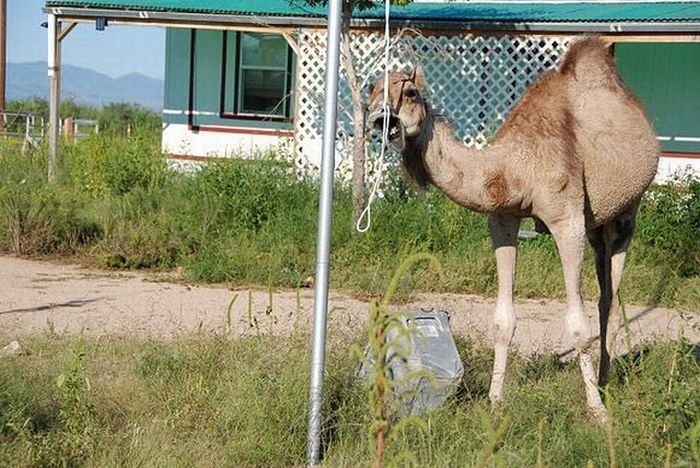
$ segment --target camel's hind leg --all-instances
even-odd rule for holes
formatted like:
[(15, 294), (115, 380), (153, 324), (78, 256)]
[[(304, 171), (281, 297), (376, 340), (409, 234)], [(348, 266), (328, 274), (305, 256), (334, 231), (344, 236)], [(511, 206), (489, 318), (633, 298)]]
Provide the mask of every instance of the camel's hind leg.
[(560, 255), (563, 269), (567, 299), (566, 328), (574, 340), (574, 344), (579, 355), (580, 364), (585, 386), (588, 408), (592, 415), (601, 422), (607, 420), (607, 411), (603, 403), (596, 384), (596, 378), (591, 356), (591, 341), (590, 326), (583, 310), (582, 279), (583, 258), (586, 235), (584, 219), (582, 215), (571, 218), (563, 218), (548, 225), (555, 239)]
[(600, 328), (600, 342), (601, 348), (598, 381), (600, 387), (607, 385), (610, 365), (615, 340), (621, 321), (620, 303), (618, 293), (622, 277), (627, 252), (634, 232), (637, 207), (637, 203), (635, 205), (612, 221), (588, 233), (589, 240), (595, 252), (596, 260), (596, 268), (601, 295), (598, 303)]
[(514, 310), (513, 295), (516, 260), (516, 253), (517, 235), (520, 224), (520, 218), (490, 214), (488, 222), (496, 257), (498, 277), (498, 296), (494, 316), (494, 364), (489, 395), (492, 404), (496, 404), (502, 399), (507, 360), (508, 349), (515, 331), (516, 319)]

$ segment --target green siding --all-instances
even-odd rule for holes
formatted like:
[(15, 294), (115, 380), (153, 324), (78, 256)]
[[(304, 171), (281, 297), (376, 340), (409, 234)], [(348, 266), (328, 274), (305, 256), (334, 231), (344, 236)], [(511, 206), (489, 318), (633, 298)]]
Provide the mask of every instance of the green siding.
[[(165, 67), (165, 96), (163, 121), (167, 124), (187, 124), (187, 111), (189, 103), (189, 78), (190, 30), (168, 28), (166, 32)], [(178, 113), (168, 112), (173, 111)]]
[[(700, 43), (620, 43), (615, 46), (615, 53), (618, 70), (624, 81), (643, 102), (659, 136), (700, 138)], [(670, 151), (700, 153), (700, 142), (671, 141), (660, 141), (663, 150)]]
[[(221, 90), (223, 46), (223, 32), (212, 30), (197, 30), (195, 37), (193, 87), (193, 124), (265, 129), (292, 129), (292, 122), (286, 122), (228, 118), (221, 118)], [(187, 113), (189, 106), (189, 95), (191, 30), (168, 28), (166, 34), (165, 112), (163, 117), (165, 123), (188, 124)], [(229, 113), (233, 108), (233, 81), (236, 70), (234, 58), (236, 35), (233, 31), (227, 34), (227, 73), (225, 78), (224, 109)], [(294, 80), (296, 60), (294, 57), (292, 65), (292, 76)]]
[(197, 30), (195, 42), (194, 94), (193, 98), (195, 114), (193, 120), (194, 125), (221, 125), (221, 120), (218, 116), (220, 109), (221, 73), (222, 47), (222, 32), (210, 30)]
[(237, 48), (237, 35), (233, 30), (226, 35), (227, 39), (227, 46), (226, 66), (227, 72), (225, 78), (225, 87), (226, 91), (224, 95), (225, 105), (224, 107), (227, 112), (232, 112), (234, 108), (234, 98), (235, 92), (234, 88), (235, 84), (235, 75), (237, 71), (236, 64), (236, 56), (235, 52)]

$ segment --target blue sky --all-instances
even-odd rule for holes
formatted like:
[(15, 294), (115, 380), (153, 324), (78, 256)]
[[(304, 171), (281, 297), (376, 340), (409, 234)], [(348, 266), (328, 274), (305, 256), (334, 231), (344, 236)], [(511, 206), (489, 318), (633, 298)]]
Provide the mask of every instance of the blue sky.
[[(162, 79), (164, 71), (164, 32), (163, 28), (110, 26), (103, 32), (96, 31), (93, 24), (79, 24), (63, 42), (62, 57), (63, 63), (89, 68), (114, 77), (136, 72), (152, 77)], [(47, 61), (47, 31), (39, 25), (46, 20), (46, 16), (41, 10), (44, 0), (8, 0), (8, 32), (7, 45), (8, 61), (18, 63), (22, 62)]]

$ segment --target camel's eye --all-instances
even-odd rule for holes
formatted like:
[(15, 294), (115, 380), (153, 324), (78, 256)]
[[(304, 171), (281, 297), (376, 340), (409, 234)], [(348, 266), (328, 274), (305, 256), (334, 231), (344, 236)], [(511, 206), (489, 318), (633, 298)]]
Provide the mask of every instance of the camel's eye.
[(407, 98), (411, 99), (415, 98), (417, 95), (418, 94), (416, 89), (411, 88), (404, 90), (404, 94)]

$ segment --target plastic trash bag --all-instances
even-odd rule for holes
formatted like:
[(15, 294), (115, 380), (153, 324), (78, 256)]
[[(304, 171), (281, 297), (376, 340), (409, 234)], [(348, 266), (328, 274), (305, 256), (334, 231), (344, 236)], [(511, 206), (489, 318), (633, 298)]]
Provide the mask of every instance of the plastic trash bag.
[[(411, 331), (400, 337), (398, 330), (391, 330), (386, 340), (390, 343), (396, 342), (398, 346), (407, 351), (401, 358), (389, 358), (390, 375), (394, 390), (391, 396), (393, 409), (397, 417), (414, 416), (421, 416), (440, 407), (455, 391), (463, 376), (464, 369), (453, 338), (449, 321), (449, 312), (438, 309), (427, 309), (421, 308), (401, 317), (402, 324)], [(360, 367), (359, 376), (371, 383), (374, 373), (374, 360), (367, 345), (365, 349), (366, 362)]]

